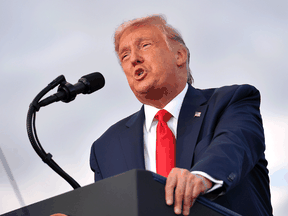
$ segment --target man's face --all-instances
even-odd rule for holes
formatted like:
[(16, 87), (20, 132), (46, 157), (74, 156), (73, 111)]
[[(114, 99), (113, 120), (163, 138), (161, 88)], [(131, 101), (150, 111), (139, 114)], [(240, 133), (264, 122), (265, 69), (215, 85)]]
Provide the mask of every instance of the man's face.
[(129, 27), (124, 33), (120, 39), (119, 46), (119, 51), (118, 55), (123, 69), (128, 81), (129, 85), (133, 92), (140, 102), (145, 103), (147, 99), (158, 100), (162, 98), (163, 94), (168, 94), (178, 87), (180, 81), (178, 72), (177, 70), (176, 53), (170, 50), (165, 40), (165, 37), (157, 27), (153, 26), (144, 26), (140, 27)]

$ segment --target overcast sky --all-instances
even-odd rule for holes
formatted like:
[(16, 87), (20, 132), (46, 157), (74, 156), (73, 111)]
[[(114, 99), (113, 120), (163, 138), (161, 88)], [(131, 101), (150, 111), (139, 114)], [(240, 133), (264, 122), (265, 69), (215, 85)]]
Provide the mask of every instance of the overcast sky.
[[(83, 75), (98, 71), (104, 75), (106, 84), (104, 88), (91, 95), (78, 95), (76, 100), (68, 104), (59, 102), (43, 108), (37, 113), (36, 125), (39, 138), (45, 150), (53, 155), (53, 159), (82, 186), (93, 183), (93, 174), (89, 166), (89, 157), (91, 144), (110, 126), (119, 120), (139, 110), (141, 106), (131, 91), (114, 52), (113, 39), (114, 29), (124, 21), (152, 14), (164, 14), (169, 24), (177, 28), (182, 35), (191, 53), (190, 65), (195, 81), (193, 85), (197, 88), (209, 88), (227, 85), (248, 83), (259, 89), (262, 96), (261, 107), (266, 139), (266, 154), (269, 164), (271, 183), (272, 202), (275, 216), (287, 215), (288, 192), (288, 113), (287, 89), (288, 73), (288, 0), (245, 0), (239, 1), (217, 0), (148, 0), (144, 1), (132, 0), (111, 1), (41, 0), (0, 0), (0, 88), (1, 94), (0, 144), (20, 190), (26, 205), (72, 190), (71, 186), (47, 166), (36, 154), (30, 144), (26, 130), (26, 117), (29, 105), (35, 96), (54, 79), (63, 73), (67, 81), (73, 84)], [(22, 207), (18, 201), (2, 164), (0, 164), (0, 189), (1, 193), (0, 214)]]

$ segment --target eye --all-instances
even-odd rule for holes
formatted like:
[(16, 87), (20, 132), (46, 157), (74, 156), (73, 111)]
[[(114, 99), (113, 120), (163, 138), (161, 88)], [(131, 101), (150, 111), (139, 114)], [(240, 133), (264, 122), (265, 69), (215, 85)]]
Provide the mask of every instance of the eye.
[(145, 48), (150, 46), (152, 44), (148, 43), (145, 43), (141, 45), (143, 46), (141, 47)]
[(121, 59), (123, 60), (129, 55), (125, 53), (125, 54), (122, 55)]

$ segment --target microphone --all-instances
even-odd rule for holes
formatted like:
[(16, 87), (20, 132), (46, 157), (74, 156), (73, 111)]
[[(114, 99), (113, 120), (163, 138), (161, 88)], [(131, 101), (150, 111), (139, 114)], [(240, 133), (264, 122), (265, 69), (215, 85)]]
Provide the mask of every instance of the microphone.
[(58, 89), (57, 93), (54, 94), (43, 100), (39, 102), (40, 107), (42, 107), (58, 101), (60, 100), (63, 102), (68, 103), (74, 100), (76, 96), (77, 95), (81, 93), (84, 94), (90, 94), (102, 88), (105, 84), (105, 80), (102, 74), (98, 72), (95, 72), (81, 77), (76, 84), (73, 85), (65, 81), (61, 83)]

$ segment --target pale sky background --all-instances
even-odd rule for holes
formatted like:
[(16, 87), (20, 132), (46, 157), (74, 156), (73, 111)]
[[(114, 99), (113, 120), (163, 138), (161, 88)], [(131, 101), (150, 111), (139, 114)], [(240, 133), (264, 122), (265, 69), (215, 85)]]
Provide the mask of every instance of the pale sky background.
[[(78, 95), (75, 101), (68, 104), (59, 102), (43, 108), (37, 114), (36, 125), (39, 138), (45, 150), (53, 155), (53, 159), (82, 186), (93, 183), (93, 174), (89, 166), (90, 148), (93, 142), (110, 126), (119, 120), (139, 110), (141, 105), (131, 91), (114, 52), (113, 35), (115, 28), (125, 21), (135, 18), (157, 13), (166, 14), (168, 23), (177, 28), (182, 35), (191, 53), (191, 67), (195, 81), (193, 85), (197, 88), (208, 88), (247, 83), (255, 86), (260, 90), (262, 97), (261, 111), (264, 124), (266, 140), (266, 156), (269, 162), (268, 167), (270, 171), (272, 200), (275, 216), (287, 216), (288, 208), (288, 113), (287, 89), (288, 73), (288, 0), (245, 0), (239, 1), (217, 0), (151, 0), (143, 1), (131, 0), (111, 1), (83, 0), (79, 1), (71, 0), (0, 0), (0, 88), (1, 94), (0, 144), (18, 185), (26, 205), (70, 191), (72, 187), (52, 170), (37, 156), (29, 142), (26, 130), (26, 117), (29, 105), (35, 96), (54, 79), (63, 73), (67, 81), (73, 84), (83, 75), (98, 71), (104, 75), (106, 82), (105, 88), (90, 95)], [(16, 209), (21, 207), (17, 199), (4, 168), (0, 162), (0, 214)]]

